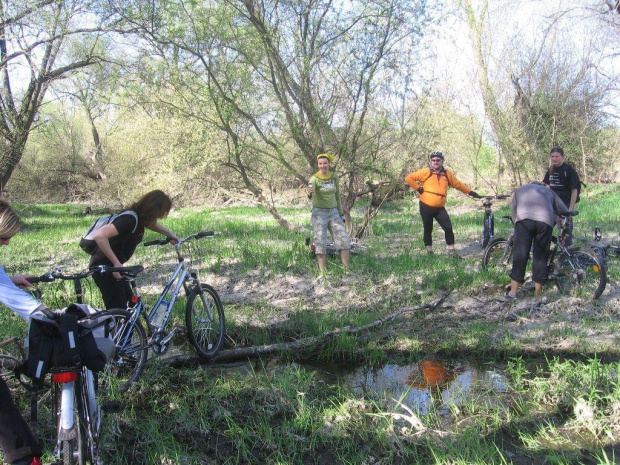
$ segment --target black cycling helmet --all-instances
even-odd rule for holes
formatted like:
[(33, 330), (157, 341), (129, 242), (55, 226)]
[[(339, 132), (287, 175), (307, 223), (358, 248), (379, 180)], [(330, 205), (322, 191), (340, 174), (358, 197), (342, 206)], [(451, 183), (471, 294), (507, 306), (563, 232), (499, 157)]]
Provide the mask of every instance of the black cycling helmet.
[(438, 151), (433, 151), (430, 156), (429, 158), (434, 158), (438, 157), (444, 160), (444, 156), (442, 152)]

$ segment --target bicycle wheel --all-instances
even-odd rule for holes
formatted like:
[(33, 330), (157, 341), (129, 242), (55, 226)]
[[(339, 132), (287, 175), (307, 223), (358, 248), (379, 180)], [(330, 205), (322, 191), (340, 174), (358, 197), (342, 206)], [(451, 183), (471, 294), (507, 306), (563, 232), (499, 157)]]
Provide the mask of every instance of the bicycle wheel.
[(131, 315), (128, 311), (118, 309), (107, 312), (115, 318), (111, 330), (111, 336), (116, 345), (115, 353), (99, 376), (99, 380), (106, 393), (113, 391), (121, 393), (129, 389), (139, 378), (147, 360), (148, 344), (145, 330), (138, 320), (131, 328), (128, 323)]
[(216, 291), (210, 286), (206, 284), (200, 284), (200, 293), (194, 288), (188, 296), (186, 308), (186, 323), (189, 340), (199, 355), (205, 359), (209, 359), (215, 356), (222, 349), (225, 332), (225, 320), (223, 307), (220, 299)]
[[(64, 432), (62, 435), (68, 437), (60, 441), (61, 446), (62, 460), (63, 465), (86, 465), (87, 461), (87, 443), (84, 423), (82, 417), (84, 409), (84, 405), (80, 394), (81, 386), (80, 380), (75, 381), (73, 392), (74, 398), (74, 407), (73, 434), (70, 429), (69, 432)], [(58, 412), (62, 412), (62, 396), (59, 396), (58, 402)], [(61, 431), (60, 422), (61, 414), (58, 418), (59, 423), (58, 430), (59, 437), (61, 436)]]
[(76, 413), (75, 418), (77, 433), (76, 431), (77, 436), (73, 439), (65, 440), (61, 441), (62, 447), (62, 451), (63, 465), (86, 465), (87, 461), (86, 462), (84, 443), (85, 445), (84, 429), (80, 424), (78, 416)]
[(503, 238), (494, 238), (488, 245), (483, 252), (482, 267), (484, 269), (509, 272), (512, 265), (513, 248), (511, 241)]
[(83, 408), (79, 411), (83, 427), (85, 442), (83, 447), (91, 464), (96, 464), (98, 456), (99, 429), (101, 420), (101, 412), (96, 397), (96, 386), (95, 375), (88, 369), (82, 367), (81, 398), (81, 405)]
[(555, 277), (556, 285), (561, 293), (574, 295), (580, 297), (595, 299), (599, 298), (603, 291), (606, 285), (606, 276), (605, 267), (599, 257), (590, 253), (580, 250), (576, 250), (561, 254), (555, 262), (555, 271), (553, 275)]

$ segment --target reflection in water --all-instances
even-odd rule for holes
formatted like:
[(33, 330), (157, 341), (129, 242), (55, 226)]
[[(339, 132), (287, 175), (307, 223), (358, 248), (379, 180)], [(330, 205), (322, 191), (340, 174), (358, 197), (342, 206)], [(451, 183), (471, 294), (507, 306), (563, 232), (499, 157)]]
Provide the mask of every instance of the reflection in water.
[[(399, 401), (412, 410), (422, 415), (428, 413), (433, 404), (438, 414), (448, 414), (450, 404), (459, 406), (468, 401), (474, 400), (478, 402), (492, 400), (493, 394), (508, 391), (508, 383), (506, 377), (496, 368), (474, 363), (463, 364), (448, 363), (437, 360), (424, 360), (417, 364), (401, 366), (392, 364), (385, 365), (379, 368), (363, 367), (352, 369), (304, 364), (300, 365), (306, 369), (314, 371), (316, 377), (327, 384), (338, 385), (351, 390), (361, 397)], [(272, 373), (291, 364), (271, 361), (262, 361), (252, 366), (246, 363), (225, 364), (223, 370), (233, 370), (253, 377), (257, 371), (265, 370)]]
[[(407, 385), (417, 388), (437, 391), (440, 387), (444, 386), (455, 378), (455, 374), (454, 370), (446, 369), (441, 361), (423, 360), (418, 365), (419, 374), (414, 371), (408, 378), (407, 381)], [(421, 373), (421, 380), (419, 375)]]
[(449, 404), (461, 405), (466, 401), (483, 396), (490, 391), (496, 392), (505, 392), (508, 386), (506, 378), (499, 372), (486, 367), (470, 365), (459, 365), (453, 368), (437, 360), (425, 360), (414, 366), (385, 365), (379, 368), (362, 367), (350, 372), (330, 372), (319, 370), (316, 374), (326, 382), (340, 385), (364, 396), (398, 400), (421, 415), (427, 413), (434, 402), (439, 413), (448, 413)]

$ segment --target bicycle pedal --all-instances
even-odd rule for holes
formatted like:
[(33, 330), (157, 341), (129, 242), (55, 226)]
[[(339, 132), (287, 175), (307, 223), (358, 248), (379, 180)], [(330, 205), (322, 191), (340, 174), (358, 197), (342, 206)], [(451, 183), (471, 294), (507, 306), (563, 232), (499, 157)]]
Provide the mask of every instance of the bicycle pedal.
[(116, 413), (120, 412), (123, 408), (123, 404), (121, 402), (117, 401), (107, 401), (102, 404), (101, 408), (104, 413)]

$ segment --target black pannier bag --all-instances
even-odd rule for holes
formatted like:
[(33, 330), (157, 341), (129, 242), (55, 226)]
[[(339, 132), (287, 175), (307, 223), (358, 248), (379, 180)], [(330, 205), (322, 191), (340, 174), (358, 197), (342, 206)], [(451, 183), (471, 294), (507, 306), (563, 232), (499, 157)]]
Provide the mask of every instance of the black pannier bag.
[(52, 320), (39, 313), (31, 316), (28, 339), (28, 356), (22, 370), (25, 375), (32, 379), (35, 385), (42, 385), (46, 375), (51, 370), (62, 367), (72, 367), (79, 368), (84, 366), (94, 372), (98, 372), (102, 370), (114, 351), (114, 344), (109, 335), (114, 318), (106, 314), (89, 318), (85, 318), (97, 312), (86, 304), (73, 304), (56, 312), (58, 321)]

